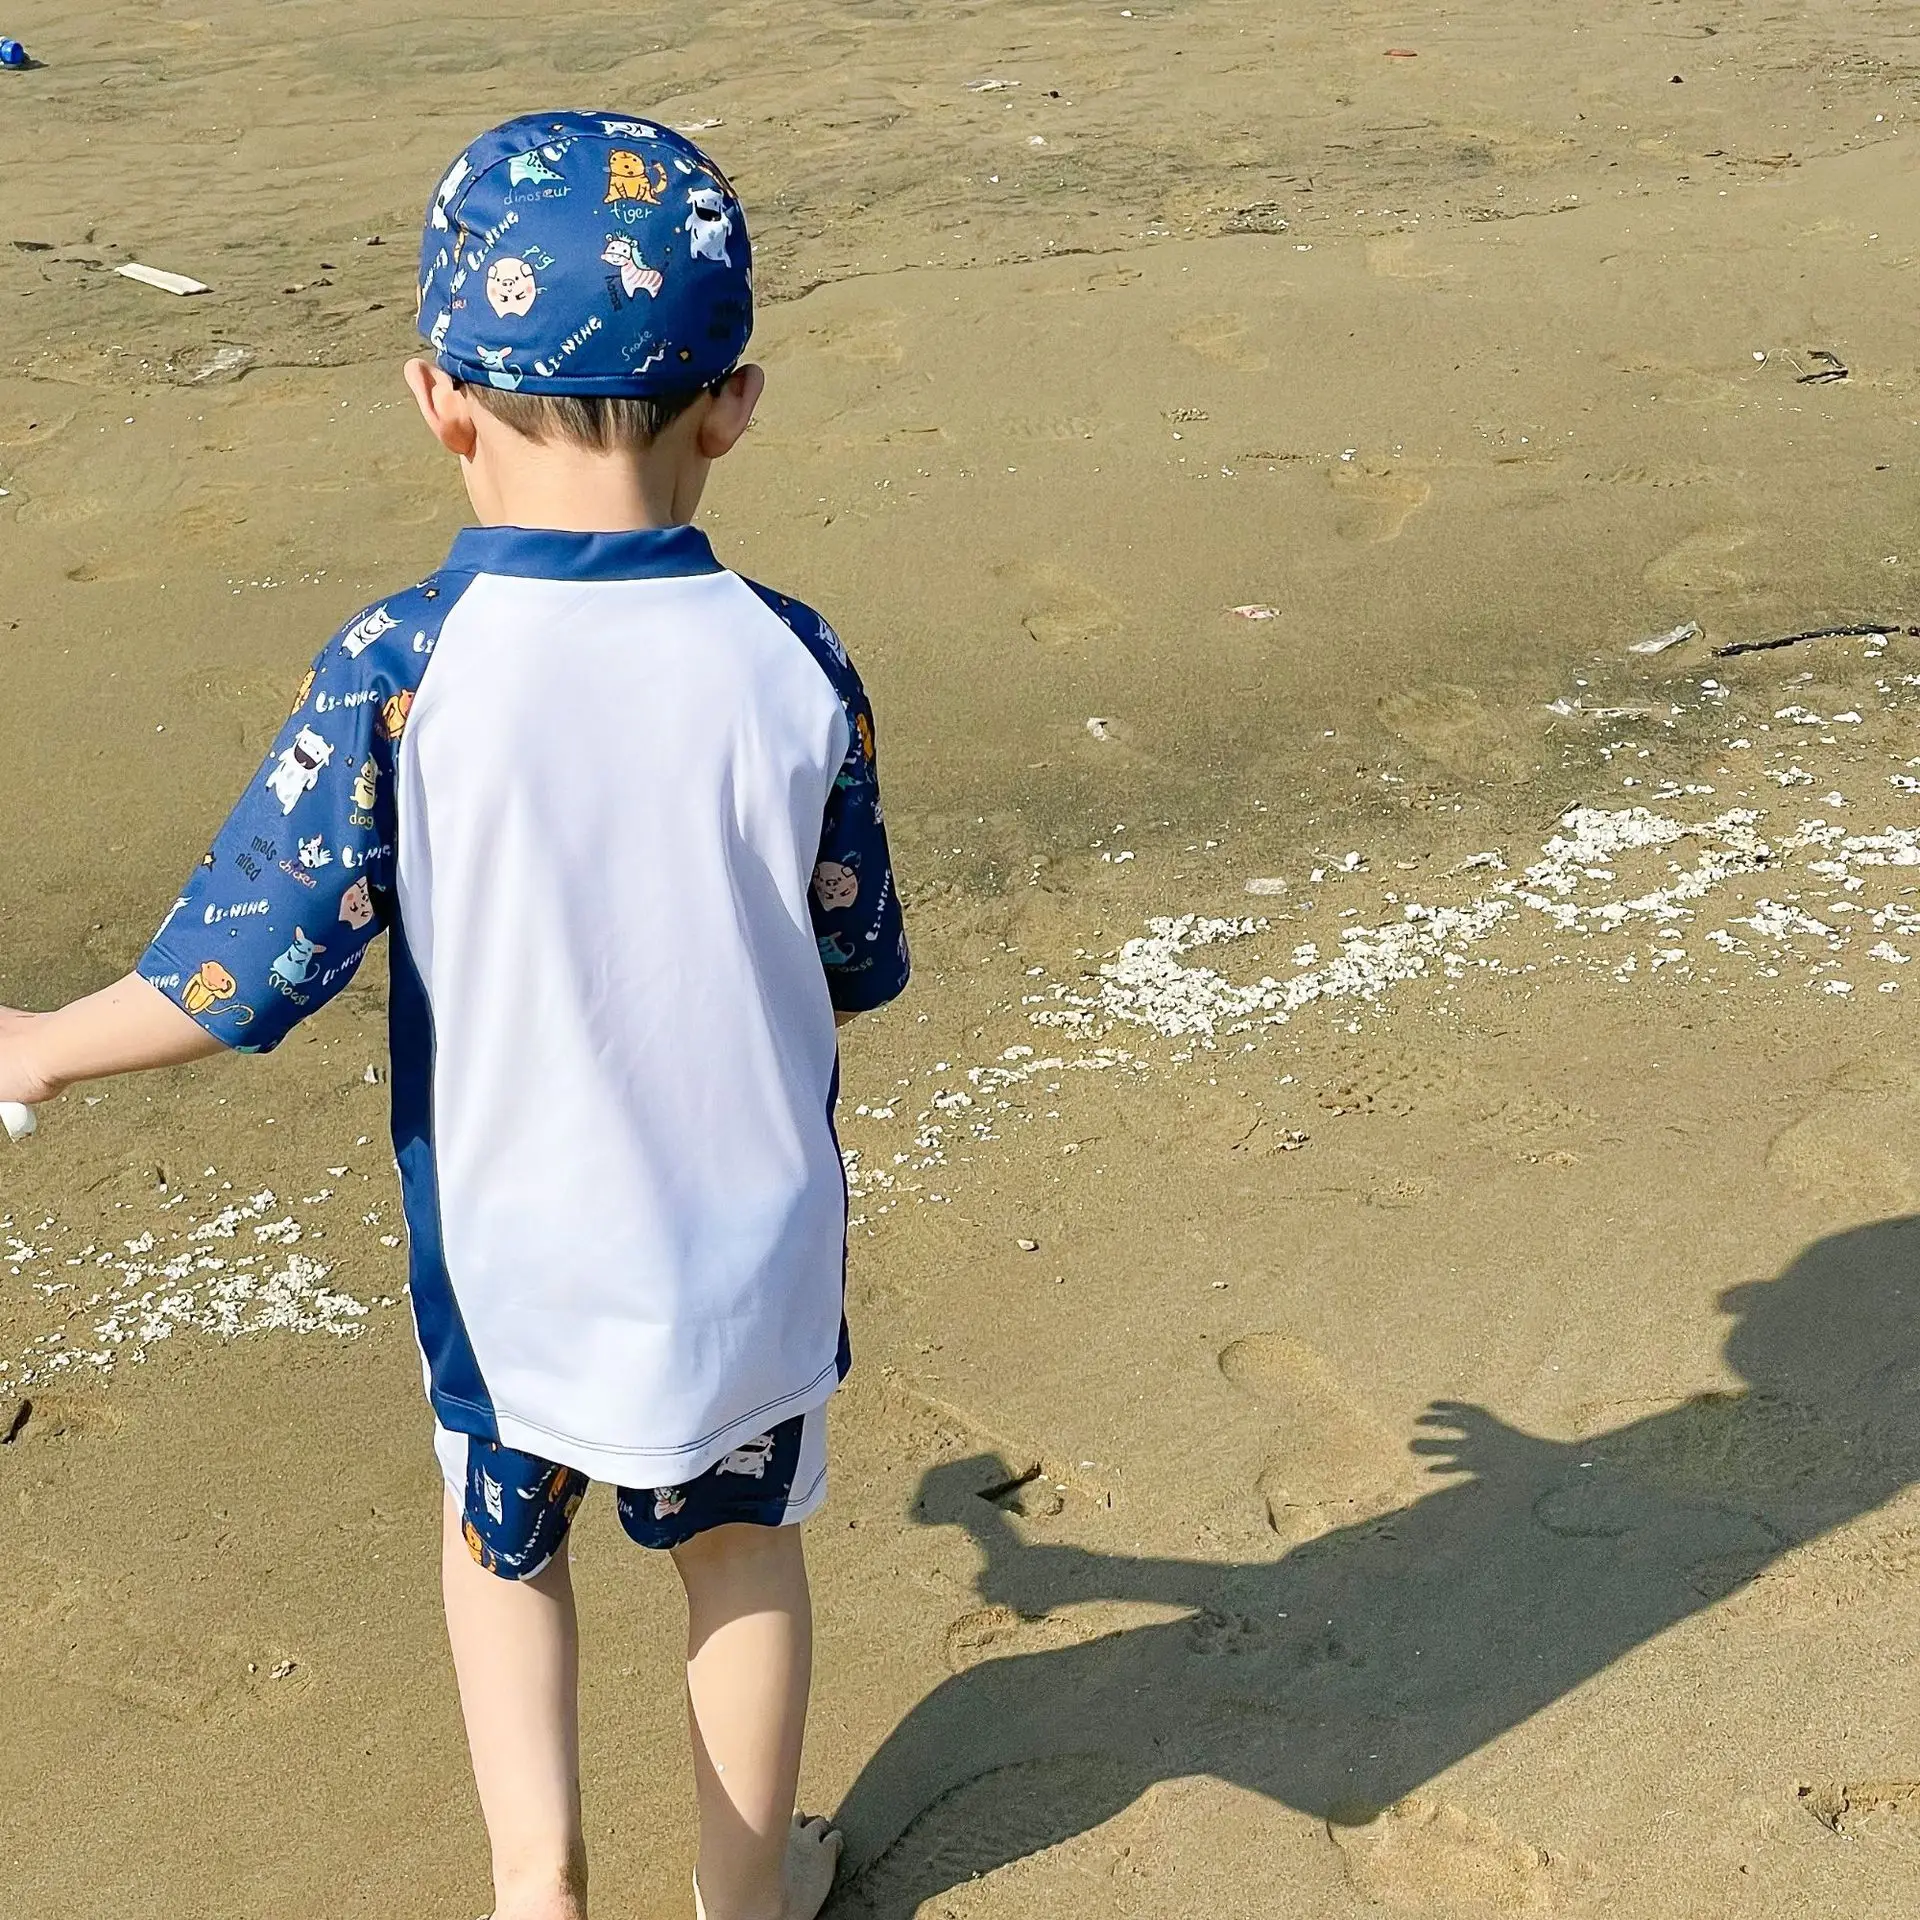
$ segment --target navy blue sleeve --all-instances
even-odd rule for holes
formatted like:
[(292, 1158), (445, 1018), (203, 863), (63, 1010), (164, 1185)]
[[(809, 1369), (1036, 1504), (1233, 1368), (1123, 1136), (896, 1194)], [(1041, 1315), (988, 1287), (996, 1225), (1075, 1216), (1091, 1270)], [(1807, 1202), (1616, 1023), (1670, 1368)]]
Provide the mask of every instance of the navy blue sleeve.
[(301, 683), (293, 710), (270, 753), (137, 965), (138, 972), (229, 1048), (252, 1052), (271, 1051), (295, 1025), (346, 988), (393, 911), (396, 749), (439, 624), (456, 592), (431, 582), (369, 610), (334, 636)]
[(850, 745), (827, 802), (809, 898), (815, 932), (836, 1011), (864, 1012), (890, 1001), (904, 990), (910, 974), (910, 955), (885, 829), (879, 788), (872, 711), (866, 695), (849, 668), (852, 687), (842, 696), (849, 723)]
[(868, 697), (841, 641), (825, 620), (801, 603), (756, 585), (754, 590), (809, 649), (838, 694), (848, 723), (849, 745), (827, 800), (808, 898), (813, 927), (835, 1010), (850, 1013), (872, 1010), (897, 997), (909, 982), (911, 963), (902, 910), (885, 829), (879, 785), (873, 712)]

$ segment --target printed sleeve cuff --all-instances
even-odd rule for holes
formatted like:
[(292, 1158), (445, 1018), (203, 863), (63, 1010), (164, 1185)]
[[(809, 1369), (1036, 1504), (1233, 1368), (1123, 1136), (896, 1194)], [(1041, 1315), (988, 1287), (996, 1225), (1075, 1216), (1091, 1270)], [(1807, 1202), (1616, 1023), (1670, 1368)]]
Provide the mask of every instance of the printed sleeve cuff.
[(136, 964), (134, 972), (179, 1007), (212, 1038), (228, 1049), (260, 1054), (274, 1050), (285, 1037), (285, 1032), (259, 1019), (258, 1010), (239, 1001), (235, 978), (215, 961), (203, 961), (189, 971), (156, 943), (148, 948)]
[(911, 977), (910, 965), (883, 972), (877, 968), (855, 974), (829, 971), (828, 980), (831, 1001), (836, 1012), (854, 1014), (872, 1011), (892, 1001), (904, 991)]

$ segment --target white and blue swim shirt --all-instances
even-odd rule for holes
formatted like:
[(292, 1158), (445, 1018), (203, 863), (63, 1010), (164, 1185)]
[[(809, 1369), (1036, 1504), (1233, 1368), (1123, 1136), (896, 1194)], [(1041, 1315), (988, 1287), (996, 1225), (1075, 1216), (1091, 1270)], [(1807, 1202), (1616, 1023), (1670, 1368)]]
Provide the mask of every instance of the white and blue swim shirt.
[(846, 1189), (831, 1117), (838, 1084), (834, 1012), (871, 1009), (902, 991), (910, 964), (878, 798), (871, 707), (838, 638), (816, 613), (724, 570), (693, 528), (585, 535), (499, 527), (462, 531), (442, 571), (356, 617), (321, 653), (272, 752), (140, 963), (139, 972), (229, 1047), (264, 1051), (350, 982), (378, 931), (391, 933), (392, 1125), (409, 1231), (411, 1296), (431, 1400), (441, 1423), (627, 1487), (679, 1484), (782, 1420), (825, 1402), (850, 1364), (843, 1315)]

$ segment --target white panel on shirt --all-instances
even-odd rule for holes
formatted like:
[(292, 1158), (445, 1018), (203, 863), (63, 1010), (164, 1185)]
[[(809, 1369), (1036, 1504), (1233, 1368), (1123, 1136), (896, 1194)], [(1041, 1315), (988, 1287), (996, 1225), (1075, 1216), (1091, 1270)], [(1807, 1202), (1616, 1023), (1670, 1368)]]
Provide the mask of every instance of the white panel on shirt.
[(505, 1443), (622, 1485), (655, 1486), (692, 1478), (744, 1437), (825, 1400), (835, 1386), (844, 1272), (845, 1190), (829, 1112), (836, 1062), (835, 1023), (806, 898), (828, 794), (849, 748), (848, 719), (821, 666), (735, 575), (576, 582), (482, 575), (447, 616), (399, 746), (398, 910), (433, 1012), (433, 1140), (447, 1272)]

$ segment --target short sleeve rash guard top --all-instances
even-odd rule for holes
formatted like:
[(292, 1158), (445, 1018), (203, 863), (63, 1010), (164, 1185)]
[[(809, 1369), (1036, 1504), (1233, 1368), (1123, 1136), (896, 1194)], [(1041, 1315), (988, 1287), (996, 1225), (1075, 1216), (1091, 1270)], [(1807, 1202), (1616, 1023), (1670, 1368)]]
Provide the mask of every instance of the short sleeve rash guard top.
[(693, 528), (600, 535), (492, 528), (464, 530), (438, 574), (356, 616), (320, 654), (272, 751), (138, 966), (141, 974), (228, 1046), (265, 1051), (352, 979), (377, 933), (391, 934), (392, 1123), (409, 1231), (410, 1290), (431, 1399), (441, 1422), (626, 1486), (661, 1486), (694, 1477), (744, 1439), (826, 1399), (849, 1365), (843, 1312), (846, 1192), (831, 1116), (838, 1084), (834, 1013), (878, 1007), (904, 988), (910, 963), (881, 811), (872, 710), (839, 638), (813, 610), (726, 572)]

